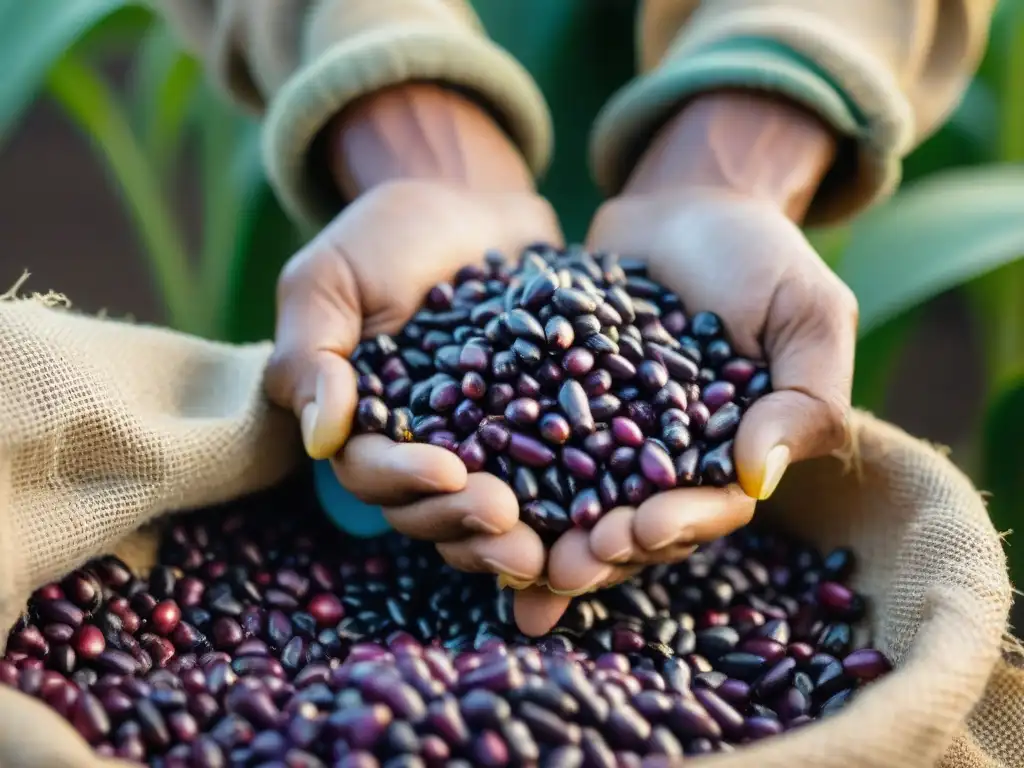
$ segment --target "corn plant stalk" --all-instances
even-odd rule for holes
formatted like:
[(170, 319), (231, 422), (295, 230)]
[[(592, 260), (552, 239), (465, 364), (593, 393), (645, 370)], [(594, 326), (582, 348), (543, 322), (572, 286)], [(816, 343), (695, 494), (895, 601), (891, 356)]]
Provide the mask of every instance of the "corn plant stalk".
[(162, 178), (167, 178), (179, 156), (180, 144), (194, 106), (196, 93), (202, 82), (202, 66), (194, 57), (183, 51), (175, 37), (164, 24), (156, 24), (140, 42), (134, 61), (131, 90), (132, 111), (140, 142), (151, 162)]
[(245, 196), (251, 193), (252, 186), (248, 179), (241, 178), (236, 168), (238, 156), (248, 150), (247, 136), (242, 129), (245, 124), (240, 116), (224, 105), (218, 96), (205, 89), (199, 95), (197, 103), (200, 113), (196, 122), (199, 133), (199, 146), (203, 195), (203, 239), (198, 281), (202, 295), (207, 327), (216, 338), (225, 339), (229, 323), (226, 314), (228, 309), (232, 269)]
[[(1024, 261), (1016, 261), (982, 278), (970, 288), (976, 313), (983, 328), (987, 369), (987, 400), (992, 401), (1024, 374), (1024, 301)], [(1018, 8), (1012, 15), (1011, 32), (1006, 47), (1001, 86), (1002, 105), (999, 138), (999, 159), (1004, 163), (1017, 164), (1024, 162), (1024, 90), (1020, 85), (1024, 80), (1024, 9)]]
[(94, 69), (72, 53), (57, 62), (47, 77), (48, 92), (72, 120), (92, 141), (95, 148), (105, 161), (133, 218), (172, 326), (185, 331), (201, 333), (203, 329), (194, 310), (193, 282), (186, 254), (174, 221), (160, 188), (159, 179), (139, 146), (125, 113), (115, 95)]

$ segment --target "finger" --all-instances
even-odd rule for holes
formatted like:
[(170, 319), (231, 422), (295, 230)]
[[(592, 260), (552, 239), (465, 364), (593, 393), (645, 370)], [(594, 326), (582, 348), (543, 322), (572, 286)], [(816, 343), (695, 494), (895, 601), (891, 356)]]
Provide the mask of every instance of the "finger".
[(827, 454), (844, 446), (848, 440), (850, 401), (853, 374), (857, 316), (856, 302), (852, 293), (817, 259), (801, 268), (809, 274), (792, 276), (781, 284), (770, 308), (765, 338), (774, 392), (755, 402), (744, 415), (734, 443), (734, 455), (740, 484), (749, 495), (759, 499), (769, 498), (790, 463)]
[(635, 562), (641, 562), (644, 566), (656, 564), (671, 564), (680, 562), (688, 558), (699, 548), (699, 544), (690, 544), (676, 543), (662, 549), (651, 551), (641, 550), (640, 555)]
[(590, 532), (590, 547), (593, 554), (601, 561), (622, 565), (648, 565), (662, 563), (675, 563), (688, 557), (696, 547), (690, 544), (673, 544), (667, 547), (652, 551), (646, 549), (637, 542), (633, 532), (636, 509), (623, 507), (611, 510), (602, 517)]
[(618, 566), (599, 560), (591, 551), (589, 532), (579, 529), (572, 529), (561, 535), (552, 547), (548, 558), (547, 581), (550, 590), (559, 594), (573, 596), (587, 593), (608, 581)]
[(265, 377), (265, 385), (270, 398), (281, 407), (290, 408), (300, 420), (306, 450), (312, 458), (323, 459), (331, 457), (340, 449), (351, 430), (357, 397), (354, 371), (346, 359), (358, 343), (361, 321), (357, 303), (350, 302), (351, 287), (335, 254), (325, 250), (314, 241), (288, 263), (279, 280), (277, 296), (278, 308), (274, 351), (269, 361)]
[(514, 258), (520, 253), (523, 248), (534, 243), (543, 242), (560, 248), (564, 242), (559, 222), (552, 206), (544, 198), (516, 195), (510, 197), (505, 205), (495, 206), (502, 213), (501, 226), (504, 241), (488, 247), (498, 247)]
[(332, 462), (339, 480), (344, 487), (365, 503), (386, 506), (396, 506), (410, 503), (426, 495), (452, 493), (463, 490), (467, 482), (466, 466), (451, 452), (436, 446), (412, 443), (396, 443), (382, 435), (363, 435), (351, 439)]
[(633, 521), (636, 509), (631, 507), (619, 507), (606, 512), (590, 531), (590, 550), (596, 558), (606, 563), (621, 564), (632, 561), (641, 549), (633, 539)]
[(698, 488), (676, 489), (655, 495), (639, 506), (634, 517), (633, 537), (647, 551), (657, 551), (676, 544), (689, 545), (706, 542), (728, 534), (749, 522), (753, 516), (755, 500), (744, 494), (737, 485), (724, 488)]
[(567, 609), (571, 601), (571, 597), (553, 593), (545, 586), (533, 586), (516, 592), (513, 604), (513, 611), (516, 623), (522, 633), (528, 636), (539, 636), (547, 633), (555, 626)]
[(516, 522), (514, 526), (505, 533), (495, 536), (479, 534), (465, 539), (437, 544), (437, 549), (448, 564), (460, 571), (475, 573), (492, 573), (504, 576), (514, 584), (524, 586), (537, 582), (543, 574), (547, 553), (543, 543), (537, 533), (521, 522)]
[[(468, 192), (463, 188), (418, 180), (404, 180), (381, 185), (359, 197), (324, 234), (323, 241), (331, 252), (351, 261), (350, 282), (354, 286), (364, 320), (363, 335), (394, 332), (403, 326), (421, 305), (424, 292), (439, 281), (449, 280), (456, 271), (467, 264), (480, 264), (487, 249), (497, 249), (513, 259), (524, 245), (538, 241), (562, 242), (557, 220), (548, 202), (534, 195)], [(402, 211), (416, 211), (416, 215), (402, 216)]]
[(518, 503), (512, 491), (495, 476), (484, 473), (476, 473), (468, 477), (464, 488), (458, 491), (431, 496), (403, 506), (383, 508), (385, 517), (393, 528), (411, 538), (439, 542), (462, 538), (470, 534), (482, 534), (495, 536), (509, 532), (518, 522)]

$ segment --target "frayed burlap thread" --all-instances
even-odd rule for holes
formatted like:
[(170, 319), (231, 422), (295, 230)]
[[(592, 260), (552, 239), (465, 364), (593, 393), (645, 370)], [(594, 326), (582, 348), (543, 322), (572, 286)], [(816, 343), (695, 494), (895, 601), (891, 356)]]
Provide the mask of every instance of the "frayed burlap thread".
[[(9, 626), (33, 588), (114, 547), (141, 526), (172, 510), (207, 506), (274, 483), (294, 467), (301, 453), (293, 420), (264, 402), (261, 383), (269, 346), (224, 346), (153, 328), (87, 318), (31, 301), (0, 301), (0, 621)], [(854, 447), (847, 461), (824, 459), (792, 467), (775, 498), (759, 510), (758, 516), (826, 547), (853, 546), (861, 562), (856, 585), (871, 598), (873, 640), (896, 660), (897, 671), (863, 691), (842, 713), (807, 728), (698, 762), (711, 768), (876, 767), (1010, 768), (1024, 765), (1024, 676), (1015, 647), (1004, 640), (1011, 593), (1002, 546), (978, 491), (938, 450), (867, 414), (853, 416)], [(116, 764), (96, 758), (59, 717), (13, 691), (0, 688), (0, 768), (100, 767)]]

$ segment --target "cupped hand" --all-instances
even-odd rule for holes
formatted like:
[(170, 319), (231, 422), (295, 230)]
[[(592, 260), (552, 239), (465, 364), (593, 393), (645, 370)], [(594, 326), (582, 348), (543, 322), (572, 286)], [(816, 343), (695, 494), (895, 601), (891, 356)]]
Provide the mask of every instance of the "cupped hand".
[(638, 565), (675, 561), (689, 554), (694, 546), (725, 535), (750, 521), (756, 501), (770, 497), (790, 463), (828, 454), (846, 446), (858, 308), (852, 293), (823, 262), (799, 229), (775, 204), (715, 188), (694, 190), (616, 199), (606, 204), (595, 219), (589, 237), (589, 247), (645, 259), (652, 278), (678, 294), (690, 313), (710, 310), (722, 317), (737, 354), (768, 361), (774, 390), (746, 410), (733, 444), (738, 487), (677, 489), (659, 494), (634, 509), (625, 507), (610, 511), (588, 534), (586, 543), (560, 540), (550, 555), (548, 582), (554, 590), (574, 593), (626, 575)]
[(275, 349), (267, 371), (266, 386), (272, 401), (293, 411), (300, 420), (306, 450), (312, 458), (331, 459), (340, 482), (362, 501), (381, 506), (390, 525), (409, 537), (437, 542), (439, 551), (451, 565), (462, 570), (498, 573), (518, 584), (537, 580), (544, 570), (546, 551), (537, 534), (519, 521), (517, 501), (508, 486), (486, 472), (469, 475), (459, 458), (443, 448), (420, 444), (399, 444), (379, 435), (350, 437), (357, 400), (356, 374), (348, 359), (362, 339), (398, 332), (421, 306), (429, 287), (451, 278), (462, 266), (479, 263), (486, 250), (496, 248), (513, 255), (533, 241), (561, 242), (558, 223), (548, 203), (534, 194), (471, 192), (457, 185), (431, 181), (384, 182), (359, 197), (287, 264), (279, 281)]

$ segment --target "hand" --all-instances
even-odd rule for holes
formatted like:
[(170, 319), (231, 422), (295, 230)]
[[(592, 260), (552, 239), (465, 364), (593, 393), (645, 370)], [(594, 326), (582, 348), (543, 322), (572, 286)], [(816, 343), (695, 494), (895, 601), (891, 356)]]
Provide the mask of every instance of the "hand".
[(419, 308), (430, 286), (450, 278), (461, 266), (479, 262), (485, 250), (496, 247), (513, 254), (535, 240), (558, 241), (560, 234), (548, 203), (533, 194), (471, 193), (447, 183), (411, 181), (385, 183), (362, 195), (286, 266), (279, 283), (276, 345), (267, 373), (267, 388), (274, 402), (293, 410), (300, 419), (305, 447), (312, 458), (332, 458), (340, 482), (362, 501), (381, 506), (390, 525), (406, 536), (438, 542), (441, 554), (459, 570), (502, 572), (517, 579), (535, 579), (543, 570), (546, 552), (538, 536), (518, 520), (518, 503), (507, 485), (486, 472), (468, 475), (460, 459), (443, 448), (419, 444), (397, 444), (380, 434), (349, 438), (357, 399), (354, 370), (347, 360), (361, 339), (398, 332)]
[(500, 573), (514, 581), (535, 580), (543, 571), (546, 553), (536, 533), (518, 521), (518, 504), (510, 489), (491, 474), (468, 474), (458, 458), (444, 449), (426, 445), (396, 444), (379, 435), (349, 438), (356, 403), (355, 374), (347, 359), (361, 339), (399, 331), (419, 308), (429, 287), (451, 278), (461, 266), (481, 262), (485, 250), (497, 248), (514, 255), (529, 242), (562, 240), (552, 208), (534, 192), (531, 176), (517, 150), (483, 110), (469, 100), (437, 86), (417, 84), (381, 91), (342, 114), (328, 129), (328, 165), (340, 193), (355, 200), (286, 266), (279, 283), (276, 344), (265, 381), (272, 400), (299, 416), (306, 449), (313, 458), (330, 458), (341, 483), (363, 501), (382, 507), (390, 525), (407, 536), (437, 542), (440, 553), (457, 569)]
[(624, 507), (609, 511), (590, 532), (575, 530), (563, 535), (550, 552), (546, 581), (553, 593), (533, 592), (534, 613), (558, 617), (571, 596), (623, 580), (645, 565), (684, 559), (699, 544), (725, 535), (750, 521), (756, 501), (771, 495), (789, 463), (827, 454), (846, 445), (857, 316), (855, 297), (813, 250), (797, 226), (831, 158), (832, 139), (822, 125), (793, 108), (758, 96), (715, 95), (688, 108), (652, 145), (621, 196), (606, 203), (595, 218), (588, 239), (589, 248), (647, 260), (651, 277), (679, 295), (689, 312), (712, 310), (722, 317), (738, 354), (769, 361), (774, 391), (755, 403), (745, 414), (733, 446), (739, 484), (726, 488), (679, 489), (656, 495), (636, 509)]

